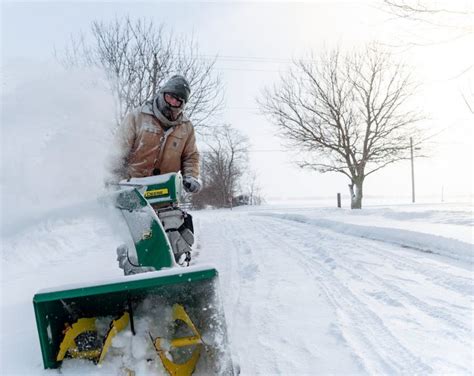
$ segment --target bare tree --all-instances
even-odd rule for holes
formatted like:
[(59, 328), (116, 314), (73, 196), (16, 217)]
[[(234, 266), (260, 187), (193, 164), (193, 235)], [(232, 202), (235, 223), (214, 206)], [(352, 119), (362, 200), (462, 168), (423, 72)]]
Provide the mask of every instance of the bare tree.
[(152, 20), (139, 19), (134, 21), (126, 17), (116, 19), (110, 23), (96, 21), (92, 22), (89, 37), (83, 34), (72, 36), (68, 48), (56, 56), (66, 67), (81, 66), (95, 67), (104, 71), (117, 103), (116, 119), (118, 123), (131, 110), (141, 105), (154, 96), (162, 82), (174, 74), (182, 74), (189, 80), (192, 92), (186, 111), (198, 130), (207, 125), (213, 115), (220, 109), (223, 99), (220, 77), (213, 74), (215, 59), (203, 60), (199, 57), (197, 44), (194, 39), (188, 39), (166, 33), (163, 25), (155, 25)]
[(474, 14), (472, 2), (466, 1), (449, 1), (442, 5), (438, 2), (434, 2), (429, 0), (385, 0), (383, 1), (389, 12), (399, 17), (410, 21), (419, 22), (438, 28), (442, 28), (459, 33), (458, 35), (467, 35), (473, 33), (472, 15)]
[(203, 190), (198, 194), (193, 196), (193, 204), (197, 207), (203, 207), (207, 205), (211, 205), (217, 207), (226, 207), (230, 205), (239, 185), (239, 180), (247, 167), (248, 159), (248, 138), (228, 125), (225, 126), (215, 127), (207, 142), (207, 150), (202, 153), (202, 170)]
[(260, 205), (264, 202), (261, 192), (261, 188), (258, 183), (257, 174), (253, 171), (249, 171), (244, 182), (244, 188), (241, 190), (247, 194), (248, 194), (249, 202), (250, 205)]
[(277, 126), (281, 135), (292, 149), (307, 153), (305, 158), (299, 162), (299, 166), (323, 172), (336, 172), (344, 174), (350, 179), (351, 208), (362, 208), (363, 184), (366, 177), (393, 163), (407, 158), (410, 146), (409, 137), (420, 136), (415, 132), (414, 123), (421, 118), (417, 113), (406, 108), (414, 89), (401, 64), (393, 63), (389, 55), (370, 45), (363, 53), (349, 53), (342, 57), (338, 49), (323, 55), (318, 59), (302, 60), (295, 62), (289, 74), (281, 78), (280, 83), (271, 89), (265, 89), (260, 105), (261, 109)]
[[(419, 47), (449, 43), (464, 38), (469, 38), (472, 45), (472, 36), (474, 32), (474, 27), (473, 20), (474, 10), (472, 1), (457, 0), (447, 1), (443, 5), (438, 2), (426, 0), (383, 0), (383, 9), (416, 27), (407, 35), (400, 34), (401, 46)], [(452, 72), (452, 78), (449, 80), (456, 80), (462, 84), (459, 89), (462, 99), (470, 113), (474, 113), (474, 96), (472, 90), (472, 76), (471, 75), (473, 67), (472, 59), (466, 58), (464, 66), (457, 72)]]

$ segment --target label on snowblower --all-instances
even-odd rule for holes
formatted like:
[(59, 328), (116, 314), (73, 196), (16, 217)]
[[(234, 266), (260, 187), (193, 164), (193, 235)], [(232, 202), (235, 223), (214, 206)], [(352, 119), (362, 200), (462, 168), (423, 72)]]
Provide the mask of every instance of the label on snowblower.
[(162, 196), (165, 196), (169, 194), (169, 192), (168, 188), (164, 188), (162, 189), (158, 189), (147, 191), (144, 193), (144, 197), (146, 198), (150, 198)]

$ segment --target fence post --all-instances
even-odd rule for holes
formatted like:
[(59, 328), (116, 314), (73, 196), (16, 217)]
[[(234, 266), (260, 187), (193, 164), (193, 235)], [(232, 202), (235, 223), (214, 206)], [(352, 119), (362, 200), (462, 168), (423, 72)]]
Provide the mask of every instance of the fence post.
[(337, 193), (337, 207), (340, 208), (341, 208), (341, 193)]

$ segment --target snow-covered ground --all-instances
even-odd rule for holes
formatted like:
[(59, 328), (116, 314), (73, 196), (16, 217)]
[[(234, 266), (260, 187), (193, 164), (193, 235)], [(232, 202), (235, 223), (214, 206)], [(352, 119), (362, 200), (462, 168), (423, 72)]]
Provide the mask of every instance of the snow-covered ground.
[[(200, 211), (194, 213), (197, 241), (193, 265), (213, 263), (219, 269), (221, 290), (233, 354), (244, 375), (383, 374), (473, 374), (473, 227), (472, 204), (456, 204), (376, 206), (354, 212), (344, 209), (269, 205), (264, 207)], [(37, 290), (70, 283), (83, 283), (121, 275), (115, 261), (115, 247), (123, 241), (125, 230), (116, 217), (98, 203), (90, 202), (45, 214), (37, 222), (29, 222), (2, 236), (1, 316), (1, 375), (117, 374), (113, 367), (96, 368), (88, 364), (69, 365), (61, 371), (43, 369), (31, 298)], [(136, 375), (147, 374), (142, 368)]]

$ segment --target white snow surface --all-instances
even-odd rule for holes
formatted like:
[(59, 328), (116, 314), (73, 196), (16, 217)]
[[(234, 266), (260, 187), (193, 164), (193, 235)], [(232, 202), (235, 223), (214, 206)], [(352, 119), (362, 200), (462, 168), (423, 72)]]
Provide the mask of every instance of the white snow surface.
[[(193, 212), (197, 240), (192, 264), (197, 268), (213, 263), (219, 271), (221, 294), (234, 361), (239, 364), (242, 375), (251, 375), (404, 374), (468, 375), (473, 373), (473, 232), (472, 204), (415, 205), (370, 207), (356, 212), (343, 209), (269, 206)], [(1, 314), (1, 352), (0, 375), (116, 375), (133, 359), (144, 359), (153, 354), (149, 342), (140, 336), (131, 337), (124, 332), (114, 340), (112, 352), (125, 353), (122, 358), (113, 357), (100, 368), (86, 361), (66, 361), (62, 370), (43, 370), (41, 354), (31, 298), (39, 290), (75, 283), (84, 284), (103, 279), (123, 278), (115, 260), (115, 247), (127, 240), (127, 231), (119, 217), (102, 203), (92, 202), (54, 210), (2, 237)], [(137, 361), (135, 370), (138, 375), (156, 375), (163, 371)]]
[(159, 184), (168, 182), (170, 178), (174, 173), (169, 173), (167, 174), (157, 175), (148, 177), (136, 178), (132, 178), (128, 180), (124, 180), (120, 181), (120, 184), (125, 185), (135, 185), (142, 186), (146, 185)]

